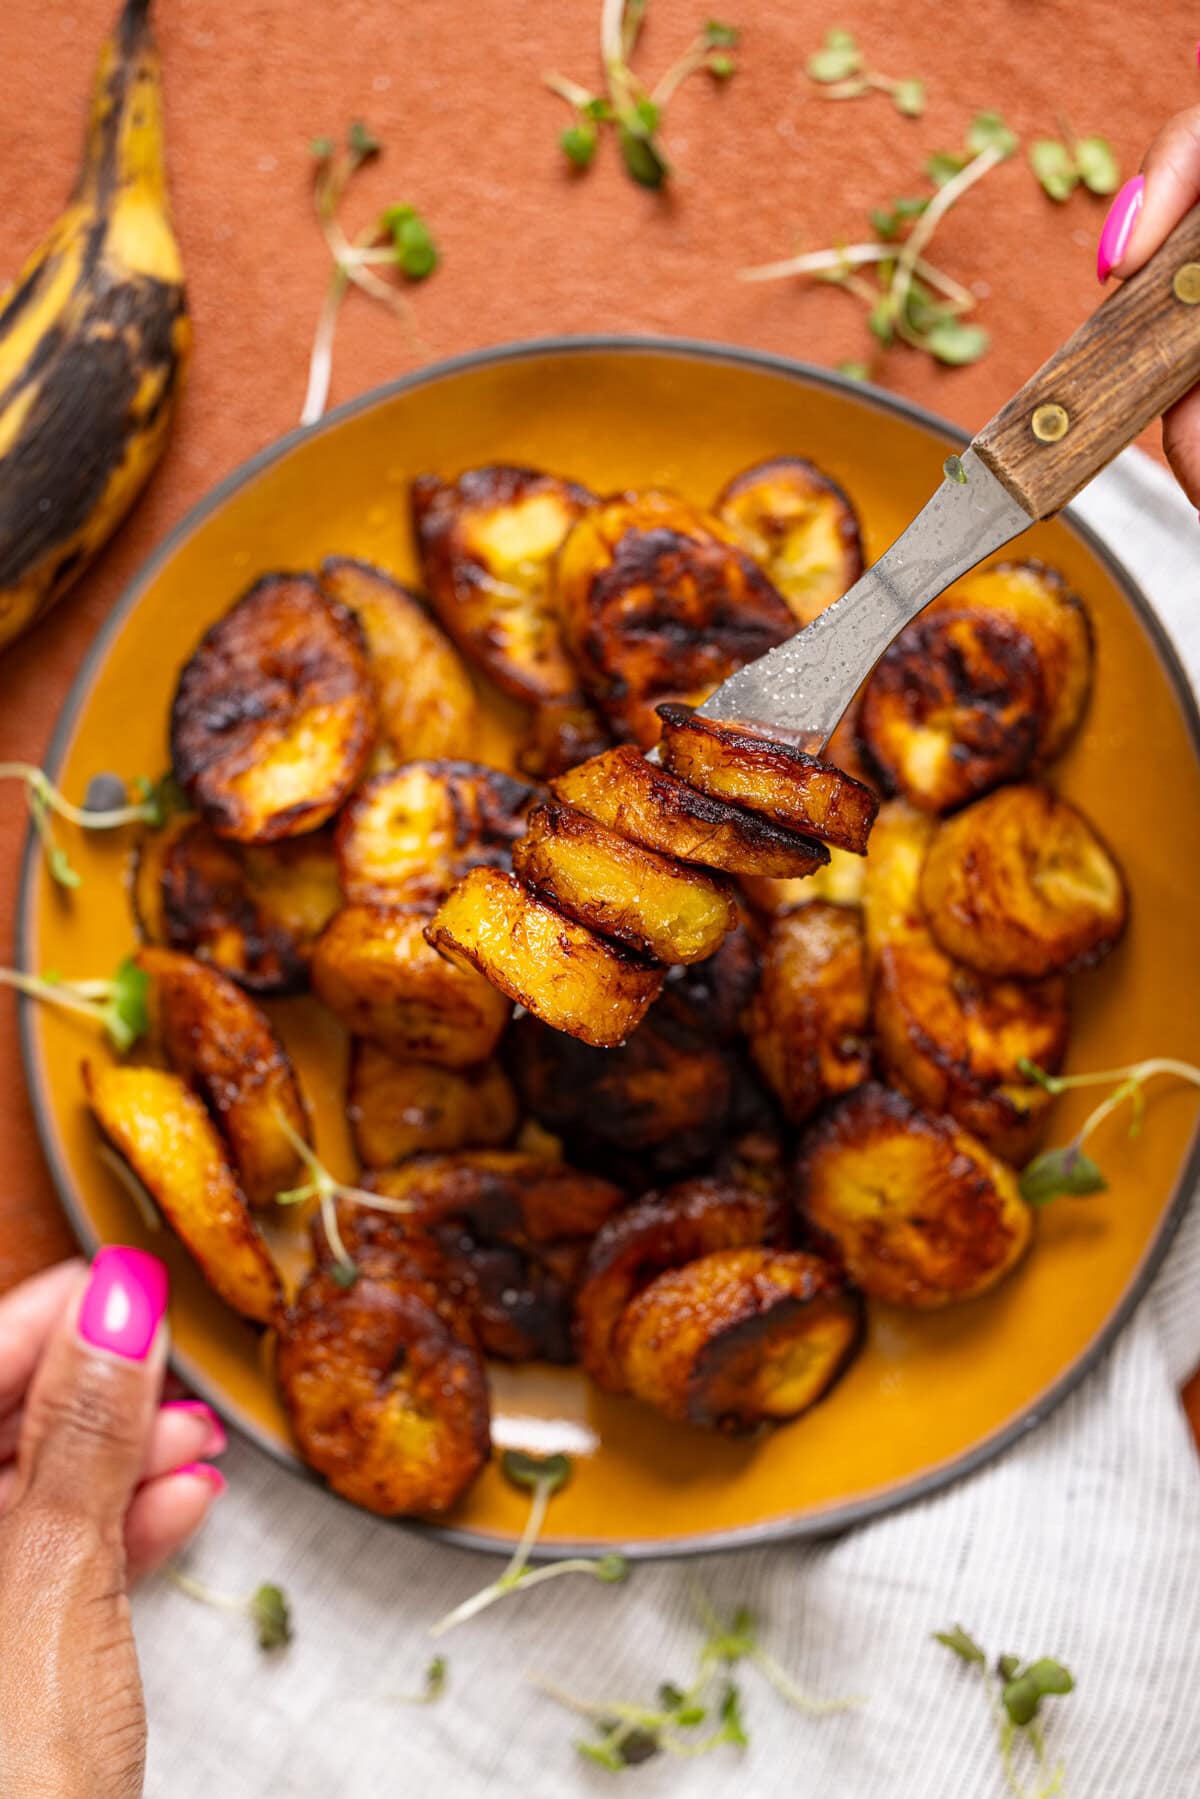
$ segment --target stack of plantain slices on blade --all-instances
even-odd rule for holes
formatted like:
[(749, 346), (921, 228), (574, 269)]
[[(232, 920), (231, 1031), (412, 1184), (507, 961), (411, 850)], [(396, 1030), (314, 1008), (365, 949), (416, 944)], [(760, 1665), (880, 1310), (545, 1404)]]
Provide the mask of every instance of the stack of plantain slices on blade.
[(165, 179), (158, 61), (149, 26), (150, 0), (128, 0), (98, 63), (82, 167), (68, 205), (0, 302), (0, 648), (13, 641), (48, 611), (75, 581), (122, 520), (163, 451), (191, 341), (180, 254), (171, 226)]

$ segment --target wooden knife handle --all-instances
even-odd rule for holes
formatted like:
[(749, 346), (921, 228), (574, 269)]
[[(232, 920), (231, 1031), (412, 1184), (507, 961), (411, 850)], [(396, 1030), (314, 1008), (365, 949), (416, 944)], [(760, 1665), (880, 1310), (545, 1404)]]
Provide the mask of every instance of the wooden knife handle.
[(980, 458), (1036, 520), (1057, 512), (1151, 421), (1200, 380), (1200, 208), (1190, 212), (1146, 265), (1118, 288), (979, 433), (972, 444)]

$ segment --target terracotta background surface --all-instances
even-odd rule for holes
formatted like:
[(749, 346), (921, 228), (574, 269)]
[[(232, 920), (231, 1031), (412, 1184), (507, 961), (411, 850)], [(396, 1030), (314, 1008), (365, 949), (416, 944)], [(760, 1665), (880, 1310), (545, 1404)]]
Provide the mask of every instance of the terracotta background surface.
[[(972, 0), (950, 7), (857, 0), (721, 0), (718, 11), (743, 27), (739, 74), (723, 88), (697, 77), (671, 103), (667, 135), (678, 178), (665, 197), (632, 186), (608, 143), (588, 176), (572, 177), (555, 145), (568, 110), (539, 84), (545, 69), (598, 83), (596, 0), (271, 0), (158, 0), (155, 12), (164, 69), (171, 182), (197, 337), (191, 377), (167, 457), (131, 520), (62, 609), (0, 664), (0, 759), (39, 760), (70, 681), (98, 625), (150, 549), (221, 476), (296, 423), (329, 259), (310, 212), (308, 139), (362, 116), (383, 140), (386, 154), (357, 183), (346, 216), (355, 227), (390, 200), (412, 201), (431, 224), (445, 261), (412, 295), (420, 349), (383, 310), (354, 295), (338, 327), (334, 402), (438, 357), (515, 338), (581, 331), (683, 333), (758, 347), (828, 364), (870, 353), (863, 311), (849, 296), (823, 287), (740, 285), (739, 267), (861, 236), (868, 207), (915, 190), (928, 152), (957, 145), (976, 110), (998, 107), (1025, 139), (1054, 132), (1062, 115), (1078, 133), (1106, 132), (1129, 173), (1164, 117), (1197, 98), (1195, 6), (1183, 0)], [(892, 351), (879, 367), (882, 382), (970, 428), (980, 425), (1097, 301), (1093, 256), (1105, 204), (1080, 192), (1062, 207), (1044, 198), (1023, 159), (1012, 159), (972, 192), (939, 233), (937, 261), (977, 290), (994, 348), (975, 368), (947, 371), (908, 351)], [(56, 215), (73, 178), (94, 58), (118, 0), (0, 0), (0, 281), (10, 277)], [(0, 1287), (70, 1247), (36, 1144), (19, 1062), (11, 1004), (0, 999)], [(803, 76), (803, 61), (831, 24), (853, 29), (878, 70), (927, 80), (929, 107), (920, 121), (902, 120), (883, 96), (831, 104)], [(637, 63), (652, 78), (673, 61), (707, 13), (709, 0), (653, 0)], [(26, 819), (19, 794), (0, 791), (0, 940), (10, 954), (16, 865)]]

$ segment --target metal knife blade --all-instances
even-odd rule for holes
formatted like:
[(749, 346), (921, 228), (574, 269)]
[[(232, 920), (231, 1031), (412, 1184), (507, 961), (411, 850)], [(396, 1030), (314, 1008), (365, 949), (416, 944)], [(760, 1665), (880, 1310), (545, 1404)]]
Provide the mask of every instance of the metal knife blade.
[(960, 458), (965, 482), (947, 477), (908, 528), (850, 590), (794, 636), (727, 678), (698, 710), (704, 716), (762, 726), (785, 734), (811, 753), (819, 753), (873, 667), (900, 629), (952, 582), (1030, 526), (1032, 518), (970, 448)]

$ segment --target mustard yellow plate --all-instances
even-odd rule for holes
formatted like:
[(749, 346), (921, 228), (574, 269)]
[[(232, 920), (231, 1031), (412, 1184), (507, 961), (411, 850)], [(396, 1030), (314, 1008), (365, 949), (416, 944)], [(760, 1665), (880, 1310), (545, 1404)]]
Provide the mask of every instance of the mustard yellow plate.
[[(412, 476), (495, 461), (537, 464), (603, 491), (656, 484), (706, 503), (734, 471), (771, 454), (810, 455), (858, 504), (871, 558), (888, 545), (932, 492), (961, 436), (915, 409), (802, 365), (703, 345), (647, 340), (574, 340), (492, 350), (421, 372), (281, 441), (229, 479), (176, 530), (111, 616), (68, 699), (50, 755), (50, 774), (77, 800), (96, 771), (153, 775), (165, 768), (167, 711), (180, 666), (205, 628), (264, 570), (310, 568), (334, 552), (371, 559), (410, 581), (417, 573), (406, 500)], [(1034, 1253), (993, 1295), (930, 1317), (873, 1307), (865, 1350), (827, 1401), (793, 1424), (754, 1441), (723, 1441), (597, 1391), (574, 1369), (494, 1369), (495, 1441), (573, 1455), (575, 1476), (553, 1503), (544, 1545), (669, 1555), (839, 1529), (933, 1490), (998, 1453), (1047, 1414), (1096, 1362), (1136, 1306), (1178, 1223), (1198, 1167), (1193, 1094), (1167, 1088), (1153, 1094), (1140, 1138), (1111, 1119), (1095, 1149), (1111, 1184), (1105, 1194), (1056, 1204), (1040, 1216)], [(1094, 1071), (1155, 1053), (1200, 1061), (1200, 968), (1195, 927), (1200, 871), (1198, 720), (1183, 676), (1142, 598), (1116, 563), (1078, 523), (1065, 519), (1033, 528), (1019, 549), (1057, 567), (1088, 604), (1098, 639), (1095, 693), (1084, 729), (1052, 778), (1097, 823), (1125, 866), (1133, 895), (1130, 931), (1100, 972), (1077, 980), (1069, 1068)], [(99, 1159), (79, 1080), (80, 1055), (99, 1051), (85, 1024), (26, 1003), (23, 1022), (26, 1065), (45, 1150), (81, 1239), (150, 1245), (170, 1262), (175, 1363), (186, 1380), (257, 1443), (298, 1469), (269, 1372), (270, 1346), (222, 1307), (169, 1232), (148, 1233), (125, 1190)], [(129, 843), (71, 835), (70, 851), (84, 885), (64, 894), (31, 850), (24, 868), (21, 957), (25, 967), (84, 978), (109, 973), (135, 941), (126, 881)], [(352, 1171), (343, 1110), (344, 1040), (309, 999), (272, 1007), (314, 1105), (320, 1151), (345, 1176)], [(453, 1540), (496, 1549), (511, 1544), (526, 1507), (493, 1466), (440, 1530)], [(1050, 1140), (1065, 1142), (1087, 1108), (1073, 1096), (1054, 1111)], [(512, 720), (496, 708), (483, 754), (504, 755)], [(299, 1264), (295, 1230), (285, 1259)]]

